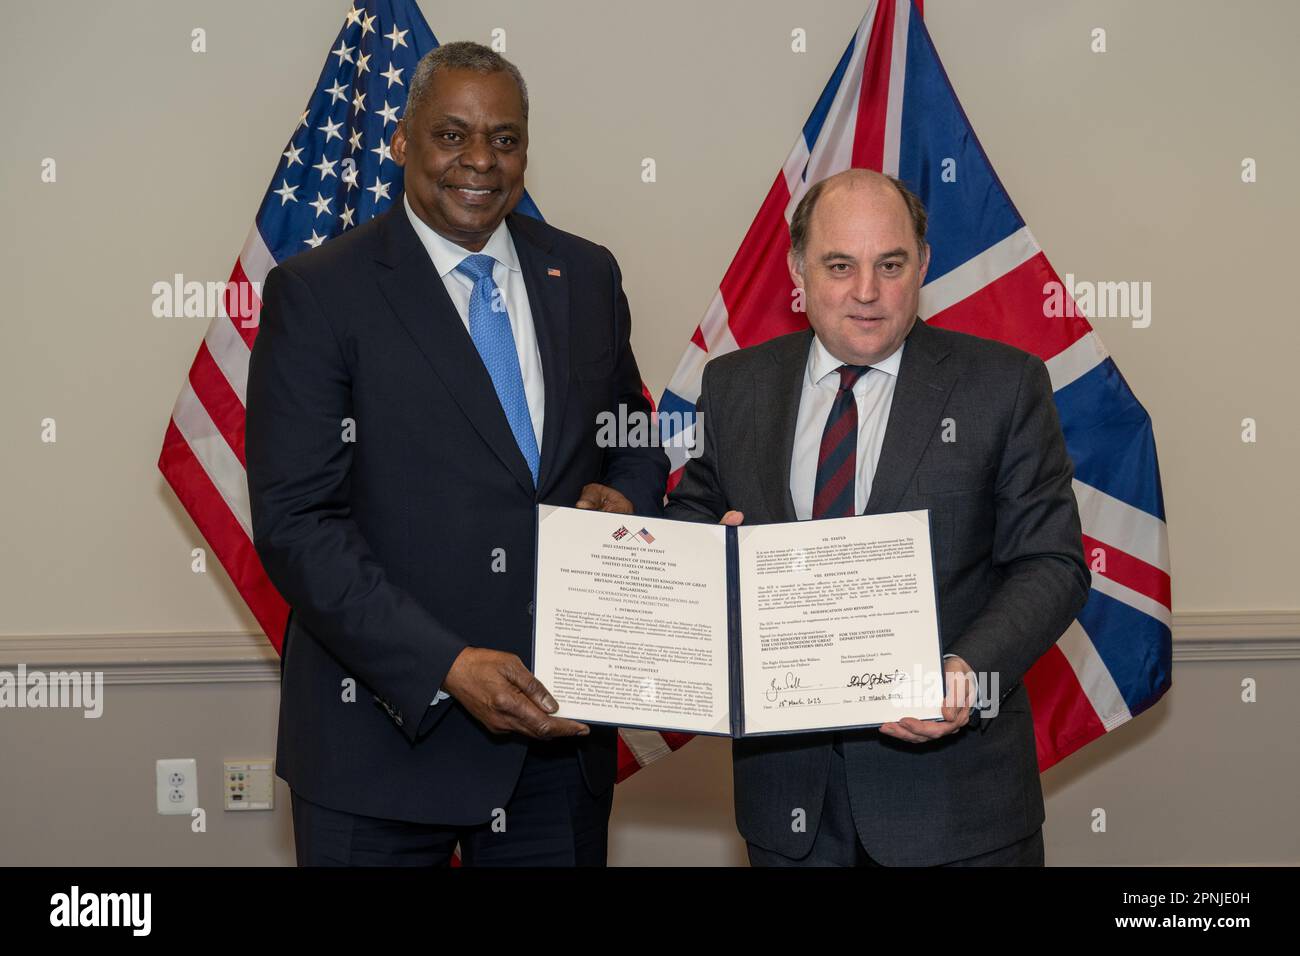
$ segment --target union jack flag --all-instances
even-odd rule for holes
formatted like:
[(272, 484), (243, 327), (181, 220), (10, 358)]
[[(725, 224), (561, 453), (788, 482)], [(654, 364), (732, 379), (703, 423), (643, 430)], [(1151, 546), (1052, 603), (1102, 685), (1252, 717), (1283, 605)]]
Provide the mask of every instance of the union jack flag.
[[(1171, 682), (1171, 581), (1164, 509), (1151, 421), (1082, 313), (1048, 318), (1043, 298), (1061, 282), (1003, 187), (957, 99), (913, 0), (874, 0), (818, 99), (739, 248), (660, 402), (661, 440), (673, 463), (674, 486), (686, 461), (703, 366), (710, 358), (806, 327), (803, 315), (791, 310), (792, 287), (784, 262), (789, 245), (788, 221), (809, 186), (846, 168), (869, 168), (897, 176), (922, 198), (929, 213), (930, 267), (920, 300), (920, 318), (936, 326), (1000, 340), (1037, 355), (1046, 362), (1074, 471), (1085, 553), (1093, 569), (1091, 597), (1076, 621), (1024, 678), (1034, 711), (1039, 767), (1044, 770), (1090, 741), (1131, 719), (1161, 698)], [(623, 737), (641, 766), (685, 743), (685, 736), (624, 731)]]

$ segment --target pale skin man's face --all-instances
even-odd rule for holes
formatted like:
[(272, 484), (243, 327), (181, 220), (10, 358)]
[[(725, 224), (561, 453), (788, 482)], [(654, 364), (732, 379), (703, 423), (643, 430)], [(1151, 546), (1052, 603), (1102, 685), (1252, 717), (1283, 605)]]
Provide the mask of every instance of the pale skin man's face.
[(391, 149), (394, 161), (405, 169), (405, 192), (415, 214), (438, 234), (472, 251), (480, 251), (504, 217), (514, 208), (524, 192), (524, 173), (527, 163), (527, 128), (520, 91), (512, 76), (505, 72), (481, 73), (473, 70), (453, 69), (436, 72), (415, 114), (404, 115), (393, 134)]
[(919, 251), (913, 226), (904, 201), (891, 184), (868, 183), (829, 187), (817, 202), (810, 225), (801, 272), (791, 252), (786, 261), (794, 284), (803, 291), (808, 320), (823, 345), (836, 358), (848, 365), (870, 365), (882, 361), (896, 351), (910, 331), (918, 313), (919, 294), (929, 262), (929, 246)]

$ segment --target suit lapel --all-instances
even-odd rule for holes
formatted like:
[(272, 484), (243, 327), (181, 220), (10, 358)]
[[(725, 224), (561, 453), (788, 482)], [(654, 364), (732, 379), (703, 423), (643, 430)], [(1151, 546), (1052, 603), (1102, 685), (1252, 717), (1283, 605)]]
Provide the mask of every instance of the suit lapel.
[(769, 352), (770, 366), (754, 370), (753, 377), (754, 432), (757, 460), (764, 464), (759, 468), (764, 495), (774, 520), (795, 521), (796, 515), (789, 487), (789, 475), (803, 381), (812, 334), (811, 329), (802, 333), (785, 336), (779, 347)]
[(543, 433), (541, 437), (538, 488), (544, 494), (555, 461), (568, 391), (570, 338), (569, 271), (565, 262), (552, 253), (550, 243), (537, 227), (535, 221), (518, 214), (511, 214), (506, 220), (513, 239), (526, 286), (543, 368), (545, 407)]
[(909, 485), (913, 473), (932, 437), (956, 378), (956, 371), (942, 364), (948, 352), (934, 331), (918, 317), (907, 337), (900, 365), (880, 456), (865, 514), (887, 513), (893, 511)]
[(384, 214), (383, 236), (377, 260), (388, 268), (378, 277), (381, 290), (400, 321), (441, 380), (451, 396), (492, 451), (531, 495), (534, 487), (531, 473), (514, 437), (482, 360), (402, 206), (399, 202)]

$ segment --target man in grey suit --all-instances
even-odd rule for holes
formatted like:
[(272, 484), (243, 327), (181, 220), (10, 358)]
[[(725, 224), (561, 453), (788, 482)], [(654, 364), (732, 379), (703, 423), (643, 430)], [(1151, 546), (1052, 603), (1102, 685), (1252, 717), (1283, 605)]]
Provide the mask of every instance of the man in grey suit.
[[(752, 524), (926, 509), (930, 510), (947, 693), (939, 722), (904, 717), (875, 729), (743, 738), (733, 743), (736, 817), (753, 865), (1043, 865), (1043, 809), (1029, 700), (1020, 678), (1066, 629), (1087, 599), (1089, 584), (1068, 456), (1043, 361), (1005, 344), (927, 326), (917, 315), (919, 293), (929, 261), (924, 207), (898, 180), (865, 170), (849, 170), (812, 186), (792, 217), (789, 271), (802, 294), (811, 328), (717, 358), (705, 367), (699, 404), (704, 446), (688, 465), (665, 510), (670, 518)], [(982, 675), (989, 700), (975, 700), (976, 675)]]

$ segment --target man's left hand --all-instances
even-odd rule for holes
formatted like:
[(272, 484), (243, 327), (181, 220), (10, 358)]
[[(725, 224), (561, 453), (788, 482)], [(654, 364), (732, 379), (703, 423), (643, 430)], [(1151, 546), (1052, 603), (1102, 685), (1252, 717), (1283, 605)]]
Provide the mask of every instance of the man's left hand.
[(596, 483), (591, 483), (584, 486), (576, 503), (576, 507), (580, 509), (626, 514), (632, 514), (634, 510), (631, 501), (620, 492), (611, 487)]
[(924, 721), (910, 717), (881, 725), (878, 729), (881, 733), (909, 743), (923, 743), (954, 733), (969, 722), (971, 706), (975, 701), (976, 685), (975, 674), (962, 658), (956, 656), (943, 660), (946, 693), (942, 709), (942, 721)]

